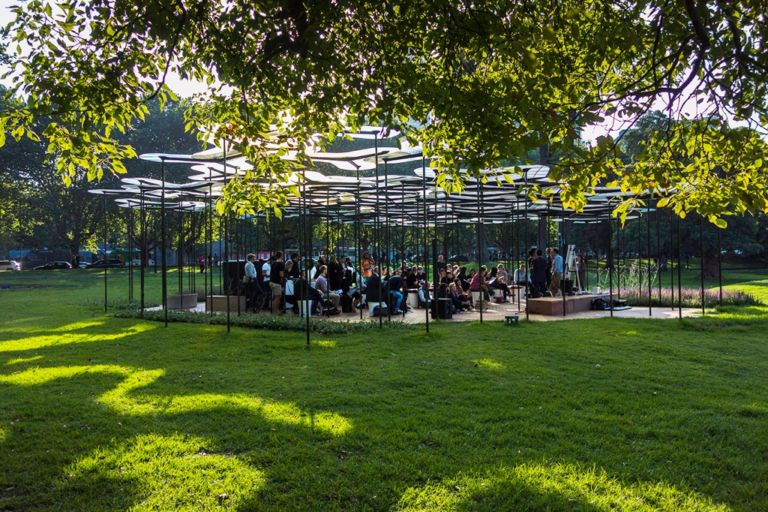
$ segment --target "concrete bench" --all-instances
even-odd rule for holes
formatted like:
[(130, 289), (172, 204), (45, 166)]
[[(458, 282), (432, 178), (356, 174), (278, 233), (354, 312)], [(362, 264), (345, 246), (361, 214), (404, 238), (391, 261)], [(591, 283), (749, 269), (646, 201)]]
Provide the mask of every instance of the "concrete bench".
[(167, 301), (168, 309), (194, 309), (197, 305), (197, 293), (184, 293), (180, 294), (175, 294), (167, 296)]

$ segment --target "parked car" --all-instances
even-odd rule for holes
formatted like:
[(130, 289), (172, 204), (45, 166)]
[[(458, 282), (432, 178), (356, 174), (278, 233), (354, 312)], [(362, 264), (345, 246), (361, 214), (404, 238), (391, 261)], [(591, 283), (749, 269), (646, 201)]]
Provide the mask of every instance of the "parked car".
[(4, 270), (19, 271), (21, 268), (20, 264), (14, 260), (0, 260), (0, 271)]
[(98, 260), (92, 263), (85, 268), (91, 269), (104, 268), (123, 268), (123, 263), (118, 259), (111, 259), (105, 260), (101, 259), (103, 260)]
[[(140, 267), (141, 265), (141, 260), (138, 258), (133, 258), (135, 259), (130, 260), (129, 265), (135, 267)], [(146, 264), (147, 267), (151, 267), (154, 266), (154, 261), (152, 258), (148, 258)]]
[(45, 264), (34, 267), (34, 270), (45, 270), (66, 269), (71, 269), (72, 265), (66, 261), (52, 261)]

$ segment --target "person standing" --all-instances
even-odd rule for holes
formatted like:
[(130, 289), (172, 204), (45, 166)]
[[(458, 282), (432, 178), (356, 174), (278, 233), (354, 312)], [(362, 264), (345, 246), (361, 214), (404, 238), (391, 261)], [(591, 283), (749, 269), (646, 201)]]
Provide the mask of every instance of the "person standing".
[(367, 288), (367, 281), (372, 277), (373, 269), (375, 261), (367, 251), (364, 251), (361, 256), (360, 267), (359, 271), (360, 273), (362, 283), (361, 284), (362, 288)]
[(446, 269), (446, 265), (445, 258), (443, 254), (438, 254), (436, 262), (434, 268), (434, 281), (437, 282), (440, 275), (440, 270)]
[(344, 270), (340, 261), (336, 256), (331, 256), (327, 271), (328, 271), (328, 278), (330, 290), (336, 292), (343, 289)]
[(559, 255), (559, 250), (555, 247), (551, 248), (552, 272), (549, 290), (552, 296), (555, 297), (560, 289), (561, 278), (564, 272), (564, 262), (562, 256)]
[(577, 275), (578, 280), (579, 290), (582, 291), (586, 290), (586, 263), (582, 255), (577, 255), (576, 258), (575, 264)]
[(270, 271), (270, 288), (272, 295), (272, 313), (281, 312), (281, 302), (283, 290), (284, 268), (284, 264), (282, 260), (282, 253), (279, 251), (275, 253), (274, 261), (271, 266)]
[(255, 305), (257, 281), (258, 277), (254, 263), (255, 258), (255, 254), (249, 253), (246, 258), (247, 259), (244, 270), (244, 280), (246, 296), (246, 311), (249, 310), (256, 314), (256, 305)]
[(286, 277), (294, 280), (299, 278), (301, 274), (301, 271), (299, 263), (299, 253), (292, 253), (290, 259), (292, 263), (291, 267), (289, 272), (286, 265)]
[(536, 256), (532, 261), (532, 270), (533, 294), (534, 298), (542, 297), (546, 289), (547, 269), (547, 261), (544, 257), (541, 249), (536, 250)]

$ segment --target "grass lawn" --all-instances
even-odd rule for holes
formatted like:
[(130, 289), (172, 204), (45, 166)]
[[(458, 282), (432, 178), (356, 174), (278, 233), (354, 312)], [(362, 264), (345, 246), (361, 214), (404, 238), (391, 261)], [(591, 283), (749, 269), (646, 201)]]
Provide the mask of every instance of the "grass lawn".
[[(768, 308), (731, 309), (720, 316), (683, 322), (611, 319), (523, 324), (511, 329), (498, 323), (434, 325), (430, 336), (419, 330), (387, 330), (317, 338), (306, 351), (303, 333), (234, 329), (228, 336), (221, 326), (158, 323), (108, 317), (99, 306), (104, 291), (98, 274), (74, 272), (0, 274), (0, 510), (280, 510), (584, 510), (768, 510)], [(125, 277), (117, 277), (109, 294), (125, 297)], [(766, 298), (767, 281), (749, 284)], [(158, 290), (153, 276), (150, 291)]]

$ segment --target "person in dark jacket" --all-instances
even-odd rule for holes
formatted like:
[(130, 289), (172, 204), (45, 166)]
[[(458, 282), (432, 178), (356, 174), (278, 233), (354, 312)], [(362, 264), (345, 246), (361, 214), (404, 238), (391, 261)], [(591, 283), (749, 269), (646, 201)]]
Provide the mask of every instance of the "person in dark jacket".
[(372, 302), (376, 303), (382, 301), (383, 291), (383, 286), (378, 268), (374, 266), (371, 271), (371, 275), (368, 279), (365, 292), (366, 294), (366, 300), (369, 304)]
[(542, 250), (538, 249), (532, 263), (532, 279), (534, 291), (534, 297), (541, 297), (544, 293), (546, 289), (547, 271), (548, 264), (547, 260), (543, 255)]
[(343, 288), (344, 269), (336, 256), (332, 256), (328, 265), (328, 278), (330, 290), (334, 292), (344, 289)]
[[(296, 304), (299, 301), (307, 300), (311, 301), (310, 309), (315, 315), (319, 310), (319, 306), (322, 300), (322, 294), (316, 289), (311, 287), (307, 277), (306, 273), (302, 273), (300, 277), (294, 281), (294, 300)], [(294, 308), (294, 312), (298, 313), (299, 308)]]

